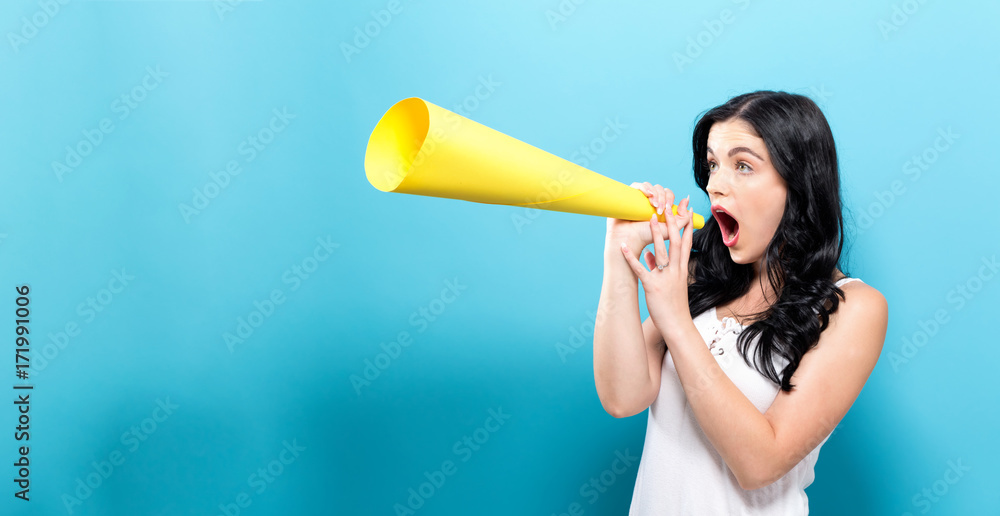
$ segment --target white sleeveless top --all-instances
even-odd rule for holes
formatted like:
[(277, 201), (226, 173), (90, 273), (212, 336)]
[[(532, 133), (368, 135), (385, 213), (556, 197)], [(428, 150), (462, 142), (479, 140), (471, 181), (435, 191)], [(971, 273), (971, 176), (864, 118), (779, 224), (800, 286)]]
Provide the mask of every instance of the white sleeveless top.
[[(679, 380), (671, 354), (667, 349), (661, 368), (661, 386), (657, 397), (650, 407), (644, 444), (628, 516), (693, 515), (762, 515), (799, 516), (808, 514), (808, 500), (804, 490), (814, 480), (814, 468), (821, 446), (827, 441), (828, 436), (785, 475), (772, 484), (759, 489), (747, 491), (740, 487), (735, 477), (703, 432), (689, 404)], [(719, 321), (714, 307), (693, 318), (695, 325), (712, 350), (721, 368), (762, 414), (767, 410), (779, 392), (779, 387), (745, 363), (737, 348), (737, 336), (745, 328), (729, 317)], [(773, 362), (779, 373), (788, 362), (777, 357)], [(751, 362), (757, 341), (756, 337), (750, 347)], [(841, 278), (837, 286), (859, 278)]]

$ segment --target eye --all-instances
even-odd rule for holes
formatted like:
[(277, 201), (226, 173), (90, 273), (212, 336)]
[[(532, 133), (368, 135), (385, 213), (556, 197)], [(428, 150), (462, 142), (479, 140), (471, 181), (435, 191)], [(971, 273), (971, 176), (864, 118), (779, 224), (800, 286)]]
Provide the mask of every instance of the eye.
[(714, 171), (714, 167), (716, 166), (715, 162), (710, 160), (711, 161), (708, 161), (707, 165), (709, 172), (710, 172)]
[[(737, 170), (741, 171), (742, 173), (746, 173), (748, 174), (753, 172), (753, 170), (747, 162), (742, 162), (742, 161), (737, 163)], [(740, 167), (745, 167), (745, 169), (744, 169)]]

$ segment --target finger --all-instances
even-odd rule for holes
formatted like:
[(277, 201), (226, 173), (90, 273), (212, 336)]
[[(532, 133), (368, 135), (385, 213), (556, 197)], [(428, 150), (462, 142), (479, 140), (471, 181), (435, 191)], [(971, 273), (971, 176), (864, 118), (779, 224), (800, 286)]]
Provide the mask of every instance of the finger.
[(675, 196), (671, 189), (664, 188), (664, 213), (672, 212), (672, 208)]
[[(660, 228), (660, 223), (654, 217), (651, 221), (651, 230), (653, 237), (654, 252), (660, 257), (660, 261), (664, 263), (668, 263), (667, 249), (665, 246), (663, 238), (663, 233)], [(671, 216), (668, 212), (665, 216), (669, 217)]]
[(687, 275), (688, 267), (688, 263), (691, 259), (691, 249), (692, 245), (691, 242), (693, 238), (692, 233), (694, 233), (694, 223), (689, 221), (684, 227), (684, 235), (681, 239), (681, 262), (680, 267)]
[(648, 269), (652, 270), (656, 265), (655, 260), (655, 256), (652, 252), (646, 251), (644, 254), (644, 258), (646, 262)]
[(656, 190), (654, 186), (648, 182), (643, 183), (646, 190), (650, 203), (656, 208), (660, 207), (659, 201)]
[(653, 193), (645, 186), (647, 183), (634, 182), (630, 184), (630, 187), (637, 189), (649, 198), (653, 197)]
[(657, 214), (663, 213), (664, 208), (665, 194), (662, 187), (658, 184), (653, 187), (656, 198), (656, 202)]
[(678, 204), (678, 214), (683, 222), (682, 226), (686, 224), (687, 219), (693, 219), (693, 215), (689, 208), (690, 200), (690, 196), (689, 195)]
[(693, 226), (693, 216), (689, 216), (685, 223), (684, 228), (681, 245), (680, 260), (680, 267), (684, 274), (687, 274), (690, 255), (692, 247), (694, 227)]
[(627, 244), (623, 243), (621, 245), (621, 249), (625, 257), (626, 261), (632, 270), (635, 275), (641, 279), (645, 271), (641, 264), (638, 261), (632, 253)]
[(680, 248), (681, 242), (678, 225), (678, 217), (671, 213), (667, 213), (668, 238), (670, 242), (669, 249), (668, 264), (671, 266), (675, 266), (679, 267), (681, 250)]
[(651, 205), (655, 208), (657, 207), (655, 194), (650, 187), (646, 187), (650, 183), (643, 183), (634, 182), (630, 186), (637, 189), (643, 193), (647, 198)]

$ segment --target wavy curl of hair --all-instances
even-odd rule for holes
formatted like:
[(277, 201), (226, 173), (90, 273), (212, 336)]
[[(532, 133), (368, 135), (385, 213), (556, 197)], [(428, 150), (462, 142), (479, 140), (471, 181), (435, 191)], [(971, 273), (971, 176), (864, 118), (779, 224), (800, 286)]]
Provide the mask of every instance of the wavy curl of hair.
[[(696, 124), (693, 135), (694, 177), (701, 190), (708, 194), (707, 138), (713, 123), (737, 119), (747, 122), (764, 141), (774, 167), (788, 186), (783, 216), (765, 252), (763, 270), (778, 297), (766, 310), (748, 316), (755, 321), (741, 332), (737, 342), (744, 361), (786, 392), (794, 388), (790, 381), (803, 355), (817, 343), (844, 294), (831, 278), (844, 248), (844, 231), (837, 155), (832, 132), (820, 108), (806, 96), (763, 90), (740, 95), (704, 113)], [(689, 308), (693, 317), (711, 308), (731, 301), (748, 292), (753, 280), (753, 264), (735, 264), (723, 242), (715, 217), (707, 220), (704, 227), (693, 234), (691, 261), (695, 263), (694, 280), (689, 286)], [(779, 374), (772, 362), (779, 357), (788, 361)], [(754, 336), (760, 336), (751, 363), (749, 348)]]

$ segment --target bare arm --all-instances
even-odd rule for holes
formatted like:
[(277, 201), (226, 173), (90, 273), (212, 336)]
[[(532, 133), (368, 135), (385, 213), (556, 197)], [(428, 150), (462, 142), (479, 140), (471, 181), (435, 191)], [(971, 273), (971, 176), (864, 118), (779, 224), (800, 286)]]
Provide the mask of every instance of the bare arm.
[[(653, 239), (649, 222), (633, 222), (609, 219), (604, 252), (604, 273), (594, 335), (594, 371), (596, 388), (603, 407), (611, 416), (626, 417), (643, 412), (656, 398), (660, 389), (661, 368), (666, 349), (661, 333), (649, 318), (641, 323), (638, 296), (638, 279), (623, 255), (620, 246), (622, 242), (626, 242), (633, 253), (640, 253)], [(653, 206), (669, 209), (673, 202), (673, 193), (659, 185), (634, 183), (630, 186), (644, 191)], [(678, 206), (686, 209), (689, 200), (683, 200)], [(661, 222), (661, 229), (666, 228), (666, 222)]]
[[(645, 410), (655, 399), (659, 391), (662, 362), (666, 348), (663, 339), (650, 318), (640, 324), (638, 297), (638, 282), (619, 250), (620, 241), (613, 240), (610, 234), (605, 246), (604, 277), (595, 326), (594, 341), (594, 371), (596, 388), (603, 407), (613, 417), (628, 417)], [(630, 244), (630, 248), (641, 251), (641, 247)]]
[(700, 427), (731, 470), (742, 488), (748, 490), (764, 487), (782, 477), (831, 433), (857, 398), (878, 360), (884, 341), (887, 325), (887, 302), (880, 292), (865, 284), (844, 286), (845, 298), (830, 319), (830, 325), (822, 332), (818, 344), (804, 355), (791, 380), (795, 388), (790, 392), (781, 391), (763, 415), (723, 372), (694, 327), (681, 329), (677, 337), (671, 337), (671, 354), (687, 398)]

